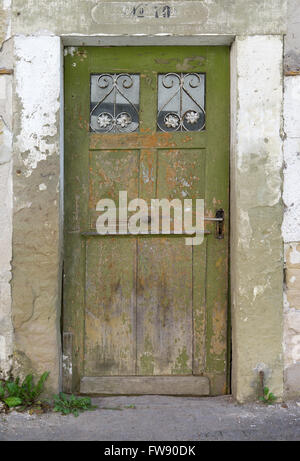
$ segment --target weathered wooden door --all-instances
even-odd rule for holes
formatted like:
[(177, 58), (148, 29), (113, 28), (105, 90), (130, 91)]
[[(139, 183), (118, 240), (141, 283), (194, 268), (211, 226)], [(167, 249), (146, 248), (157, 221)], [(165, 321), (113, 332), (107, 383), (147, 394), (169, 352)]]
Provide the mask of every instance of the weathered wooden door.
[[(65, 58), (65, 146), (63, 340), (63, 378), (65, 391), (107, 394), (192, 394), (196, 395), (223, 394), (227, 392), (227, 334), (229, 150), (229, 51), (227, 47), (82, 47), (68, 49)], [(127, 191), (128, 201), (138, 197), (149, 201), (153, 198), (205, 199), (205, 216), (215, 218), (217, 210), (224, 210), (224, 221), (205, 220), (205, 236), (202, 245), (190, 246), (185, 244), (185, 235), (102, 235), (96, 234), (97, 204), (100, 199), (109, 198), (118, 203), (118, 191)]]

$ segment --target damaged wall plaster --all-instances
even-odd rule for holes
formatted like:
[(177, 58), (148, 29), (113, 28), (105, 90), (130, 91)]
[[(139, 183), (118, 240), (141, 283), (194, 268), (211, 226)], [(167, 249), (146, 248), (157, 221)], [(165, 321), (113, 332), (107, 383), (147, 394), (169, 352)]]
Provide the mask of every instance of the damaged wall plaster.
[(231, 214), (231, 247), (233, 346), (233, 375), (232, 379), (233, 391), (240, 402), (257, 396), (258, 373), (262, 368), (265, 373), (266, 383), (278, 397), (283, 395), (283, 353), (282, 349), (283, 323), (282, 291), (283, 277), (283, 262), (281, 228), (283, 210), (281, 202), (282, 141), (280, 136), (282, 129), (282, 57), (283, 45), (281, 36), (237, 37), (232, 50), (232, 103)]
[(0, 74), (0, 378), (6, 378), (10, 375), (12, 364), (13, 340), (13, 331), (11, 305), (11, 289), (10, 285), (11, 275), (12, 241), (12, 77), (13, 58), (12, 45), (12, 39), (9, 39), (10, 34), (11, 2), (7, 0), (0, 1), (0, 68), (2, 71)]
[[(300, 190), (299, 186), (300, 176), (300, 75), (286, 76), (284, 80), (285, 93), (284, 106), (285, 131), (284, 152), (284, 179), (283, 198), (285, 207), (284, 218), (282, 229), (285, 246), (285, 279), (284, 302), (284, 351), (285, 362), (284, 366), (285, 370), (284, 374), (285, 378), (286, 396), (291, 397), (300, 396), (300, 242)], [(300, 19), (300, 8), (299, 10), (299, 21)]]
[(130, 35), (135, 34), (156, 34), (160, 33), (185, 35), (202, 34), (250, 34), (280, 34), (286, 32), (286, 0), (248, 0), (247, 13), (245, 13), (245, 0), (227, 0), (224, 7), (224, 0), (204, 0), (196, 1), (190, 0), (184, 1), (176, 0), (167, 2), (175, 11), (174, 15), (166, 20), (166, 18), (157, 17), (153, 14), (147, 13), (142, 17), (132, 14), (133, 7), (139, 5), (141, 2), (80, 0), (32, 0), (24, 4), (24, 0), (14, 0), (13, 5), (14, 22), (12, 34), (46, 34), (65, 35), (74, 34), (85, 35), (102, 34)]
[(59, 136), (60, 85), (61, 81), (60, 54), (61, 50), (59, 37), (31, 37), (17, 36), (14, 41), (15, 63), (15, 98), (14, 169), (13, 246), (14, 250), (12, 287), (13, 309), (13, 318), (15, 333), (14, 347), (16, 360), (21, 370), (21, 362), (26, 361), (26, 366), (40, 373), (46, 370), (51, 372), (48, 382), (48, 387), (57, 390), (60, 377), (60, 278), (59, 191), (60, 160), (59, 155)]

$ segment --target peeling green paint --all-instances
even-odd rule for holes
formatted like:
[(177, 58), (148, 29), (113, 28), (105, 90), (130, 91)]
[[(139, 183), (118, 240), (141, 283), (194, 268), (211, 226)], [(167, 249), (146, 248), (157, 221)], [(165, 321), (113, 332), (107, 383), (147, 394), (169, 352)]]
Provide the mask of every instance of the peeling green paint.
[(182, 375), (185, 374), (191, 374), (192, 370), (188, 365), (190, 358), (187, 353), (186, 347), (183, 347), (182, 351), (180, 352), (172, 369), (172, 374)]

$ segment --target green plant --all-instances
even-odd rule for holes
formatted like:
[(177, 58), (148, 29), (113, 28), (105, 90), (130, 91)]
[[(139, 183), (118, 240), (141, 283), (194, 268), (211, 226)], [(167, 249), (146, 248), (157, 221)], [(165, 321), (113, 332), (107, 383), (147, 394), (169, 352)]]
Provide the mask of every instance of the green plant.
[(22, 400), (18, 397), (8, 397), (4, 399), (4, 401), (9, 408), (18, 406), (22, 404)]
[(54, 406), (53, 410), (56, 412), (61, 412), (63, 415), (72, 414), (77, 417), (79, 413), (85, 411), (94, 409), (98, 407), (92, 405), (90, 397), (77, 397), (73, 395), (68, 396), (63, 393), (59, 393), (58, 395), (54, 395)]
[(263, 396), (259, 397), (259, 400), (266, 404), (272, 404), (276, 401), (277, 397), (271, 392), (270, 391), (268, 387), (264, 387), (263, 390)]
[(44, 390), (44, 384), (49, 375), (49, 372), (44, 372), (41, 376), (35, 385), (32, 373), (26, 376), (22, 383), (20, 383), (20, 378), (18, 377), (9, 381), (4, 382), (0, 383), (0, 400), (2, 400), (10, 407), (14, 407), (21, 406), (20, 410), (21, 409), (25, 409), (34, 405), (42, 403), (38, 402), (38, 398)]
[(1, 381), (0, 383), (0, 400), (4, 400), (3, 399), (5, 395), (5, 388), (3, 383)]

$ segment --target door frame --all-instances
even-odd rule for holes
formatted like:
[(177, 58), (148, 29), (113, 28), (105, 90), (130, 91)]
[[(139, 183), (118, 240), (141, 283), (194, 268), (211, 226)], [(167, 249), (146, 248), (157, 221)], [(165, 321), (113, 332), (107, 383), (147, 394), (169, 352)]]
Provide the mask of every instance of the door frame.
[[(283, 35), (261, 36), (208, 35), (188, 36), (109, 36), (100, 34), (96, 36), (85, 36), (65, 35), (61, 37), (61, 60), (63, 61), (64, 46), (103, 46), (192, 45), (231, 45), (231, 137), (230, 160), (230, 215), (229, 219), (231, 224), (230, 239), (234, 244), (229, 246), (231, 304), (227, 305), (230, 313), (232, 333), (232, 368), (230, 372), (233, 396), (241, 402), (256, 397), (259, 372), (263, 370), (269, 383), (278, 396), (283, 395), (282, 324), (282, 291), (279, 286), (272, 300), (279, 314), (271, 320), (269, 302), (268, 307), (256, 320), (248, 323), (247, 312), (251, 312), (251, 308), (254, 304), (257, 315), (267, 298), (262, 294), (256, 304), (249, 296), (259, 287), (259, 277), (253, 276), (253, 268), (258, 273), (264, 266), (262, 261), (251, 260), (255, 253), (253, 247), (248, 246), (240, 248), (238, 242), (245, 240), (245, 231), (243, 217), (239, 211), (244, 209), (249, 221), (248, 211), (258, 204), (250, 198), (246, 206), (237, 190), (246, 178), (240, 168), (242, 160), (248, 153), (242, 142), (248, 140), (245, 132), (239, 132), (239, 118), (245, 110), (252, 106), (251, 98), (247, 92), (248, 87), (254, 85), (269, 94), (274, 107), (274, 115), (277, 121), (281, 116), (283, 98), (282, 85), (278, 87), (277, 96), (263, 86), (263, 79), (259, 80), (260, 71), (267, 77), (267, 70), (273, 72), (277, 82), (281, 77)], [(271, 39), (274, 46), (266, 63), (261, 60), (256, 65), (258, 70), (255, 76), (245, 61), (243, 54), (246, 51), (253, 52), (259, 43), (262, 52), (267, 49)], [(63, 139), (64, 135), (63, 124), (63, 81), (61, 87), (60, 147), (61, 157), (61, 173), (60, 177), (61, 205), (60, 229), (63, 229)], [(269, 260), (268, 267), (277, 267), (272, 271), (278, 281), (282, 281), (283, 271), (283, 259), (279, 261), (281, 248), (272, 255), (263, 247), (262, 252)], [(274, 331), (272, 339), (273, 350), (266, 349), (265, 344), (258, 341), (260, 326), (266, 321)], [(265, 132), (266, 138), (271, 136), (278, 160), (282, 147), (282, 141), (280, 133), (268, 126)], [(239, 274), (245, 267), (243, 261), (250, 258), (252, 274), (249, 280), (239, 279)], [(280, 223), (283, 215), (282, 205), (270, 210), (272, 219)], [(256, 131), (252, 137), (257, 149), (265, 147), (261, 139), (261, 134)], [(276, 176), (281, 174), (281, 165), (275, 165), (271, 173)], [(63, 357), (63, 369), (70, 369), (69, 357)], [(282, 181), (278, 180), (275, 186), (275, 193), (281, 194)], [(254, 157), (248, 163), (248, 172), (251, 167), (258, 168)], [(280, 246), (281, 234), (275, 232), (274, 238)], [(256, 107), (255, 115), (261, 117), (260, 107)], [(244, 360), (249, 350), (249, 343), (251, 348), (249, 360)], [(252, 243), (259, 243), (259, 238), (255, 236)], [(252, 342), (246, 341), (247, 337), (252, 338)], [(247, 297), (243, 296), (247, 290)]]

